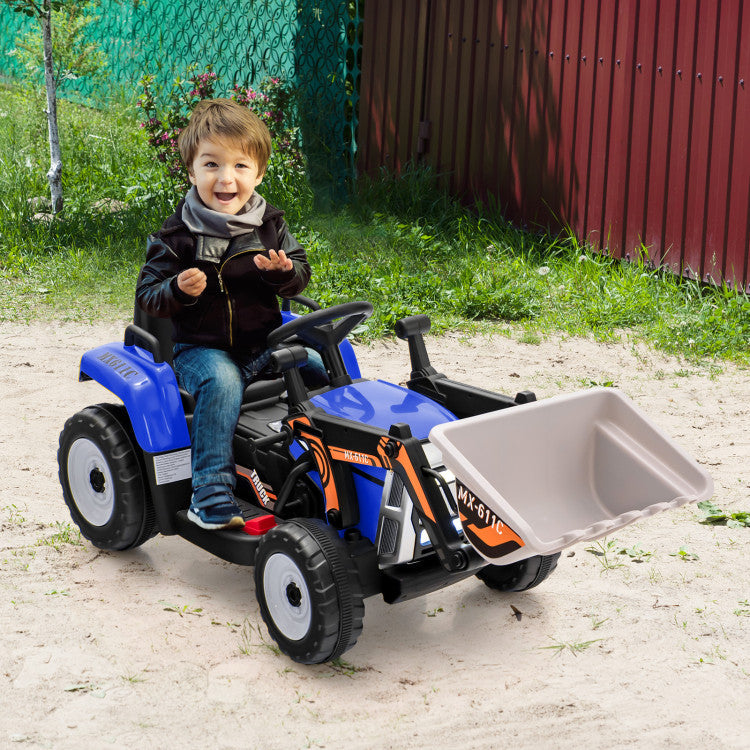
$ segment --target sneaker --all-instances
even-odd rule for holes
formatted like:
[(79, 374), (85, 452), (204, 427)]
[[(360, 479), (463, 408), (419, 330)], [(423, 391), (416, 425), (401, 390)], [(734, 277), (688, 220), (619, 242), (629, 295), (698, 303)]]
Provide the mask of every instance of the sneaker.
[(194, 491), (190, 507), (187, 514), (188, 519), (202, 528), (211, 530), (243, 527), (245, 522), (240, 509), (234, 498), (230, 487), (225, 485), (210, 485), (198, 488)]

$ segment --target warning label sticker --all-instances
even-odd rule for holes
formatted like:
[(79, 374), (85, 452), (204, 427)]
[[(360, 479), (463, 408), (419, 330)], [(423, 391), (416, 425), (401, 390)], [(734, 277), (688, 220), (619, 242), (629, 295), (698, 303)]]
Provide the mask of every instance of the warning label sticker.
[(191, 467), (191, 450), (188, 448), (182, 450), (170, 453), (154, 456), (154, 464), (156, 483), (158, 485), (171, 483), (190, 478), (192, 476)]

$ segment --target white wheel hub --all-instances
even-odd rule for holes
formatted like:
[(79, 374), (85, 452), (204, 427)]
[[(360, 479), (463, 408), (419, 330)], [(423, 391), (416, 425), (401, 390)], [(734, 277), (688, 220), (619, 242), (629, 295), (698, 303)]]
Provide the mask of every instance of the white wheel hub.
[(110, 519), (114, 509), (114, 483), (109, 465), (101, 449), (92, 441), (86, 438), (79, 438), (71, 445), (67, 460), (67, 474), (72, 497), (78, 509), (87, 522), (94, 526), (104, 526)]
[(292, 559), (281, 553), (274, 553), (268, 558), (263, 571), (263, 589), (269, 612), (276, 626), (287, 639), (295, 641), (301, 639), (309, 632), (312, 616), (309, 591), (300, 569)]

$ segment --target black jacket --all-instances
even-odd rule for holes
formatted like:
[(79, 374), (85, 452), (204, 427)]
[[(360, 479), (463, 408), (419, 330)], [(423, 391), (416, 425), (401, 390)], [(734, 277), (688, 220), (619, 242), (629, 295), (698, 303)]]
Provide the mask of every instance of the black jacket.
[[(173, 341), (248, 353), (264, 349), (267, 335), (282, 322), (277, 297), (291, 297), (301, 292), (309, 282), (311, 270), (304, 250), (290, 233), (280, 210), (267, 204), (262, 225), (255, 230), (229, 240), (192, 234), (180, 218), (184, 201), (181, 201), (173, 215), (167, 219), (160, 230), (148, 238), (147, 257), (138, 279), (136, 294), (137, 304), (151, 316), (172, 318)], [(177, 274), (193, 266), (201, 269), (207, 275), (207, 286), (199, 297), (190, 297), (177, 287)], [(262, 272), (256, 266), (252, 258), (259, 252), (267, 256), (270, 249), (283, 250), (295, 266), (288, 272)]]

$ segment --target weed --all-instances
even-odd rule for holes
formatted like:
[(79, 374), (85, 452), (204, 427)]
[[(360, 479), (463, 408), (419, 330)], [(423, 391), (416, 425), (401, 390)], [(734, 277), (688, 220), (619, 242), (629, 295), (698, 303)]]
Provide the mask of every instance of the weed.
[(588, 388), (612, 388), (617, 387), (613, 380), (605, 380), (599, 381), (588, 379), (581, 379), (581, 385)]
[(739, 511), (731, 513), (727, 513), (723, 511), (710, 501), (702, 501), (697, 506), (703, 515), (703, 517), (700, 523), (710, 525), (724, 525), (733, 528), (750, 527), (750, 512), (744, 511)]
[(662, 573), (655, 568), (651, 568), (649, 572), (649, 580), (652, 585), (657, 585), (661, 583), (663, 579)]
[(250, 655), (252, 651), (259, 648), (263, 648), (269, 651), (276, 656), (281, 656), (281, 651), (275, 643), (267, 641), (260, 625), (255, 625), (246, 618), (243, 623), (240, 635), (240, 644), (239, 651), (244, 655)]
[(357, 666), (339, 657), (329, 662), (327, 666), (334, 672), (338, 674), (342, 674), (348, 676), (352, 676), (359, 672), (370, 671), (371, 667), (367, 666), (363, 667)]
[(621, 548), (617, 554), (626, 555), (630, 558), (632, 562), (639, 563), (645, 562), (651, 559), (653, 552), (649, 551), (645, 551), (637, 545), (634, 545), (629, 548)]
[(50, 526), (57, 528), (57, 532), (49, 536), (38, 540), (37, 544), (49, 546), (53, 547), (56, 551), (60, 552), (63, 545), (82, 546), (81, 534), (79, 530), (72, 527), (70, 523), (65, 523), (57, 521), (55, 524), (50, 524)]
[(22, 525), (26, 520), (19, 509), (15, 504), (13, 504), (4, 507), (3, 510), (7, 512), (8, 516), (8, 521), (13, 525)]
[(525, 330), (518, 338), (519, 343), (537, 346), (540, 345), (542, 340), (540, 335), (534, 331), (529, 330)]
[(213, 625), (223, 626), (229, 628), (232, 632), (236, 632), (237, 628), (241, 628), (242, 624), (240, 623), (230, 621), (224, 622), (219, 621), (212, 618), (211, 623)]
[(78, 683), (64, 688), (64, 692), (69, 692), (90, 693), (98, 690), (98, 686), (97, 686), (92, 683)]
[(141, 683), (146, 681), (146, 678), (140, 673), (128, 673), (120, 676), (125, 681), (131, 684)]
[(442, 613), (445, 610), (441, 607), (437, 607), (437, 608), (430, 610), (424, 612), (423, 614), (427, 615), (427, 617), (436, 617), (438, 613)]
[(586, 650), (592, 645), (605, 639), (592, 639), (592, 640), (576, 642), (556, 642), (549, 646), (543, 646), (538, 648), (541, 650), (549, 650), (554, 651), (556, 656), (559, 656), (563, 652), (568, 651), (576, 656)]
[(676, 557), (685, 561), (696, 561), (700, 558), (697, 554), (689, 552), (683, 547), (676, 553), (670, 553), (670, 556)]
[(186, 604), (182, 606), (168, 604), (165, 602), (159, 602), (166, 605), (162, 608), (165, 611), (177, 613), (180, 617), (184, 617), (186, 615), (203, 616), (203, 608), (193, 608)]
[(608, 540), (606, 537), (585, 548), (586, 551), (596, 556), (602, 566), (603, 570), (611, 570), (619, 567), (623, 567), (622, 563), (614, 561), (611, 557), (619, 552), (615, 540)]

